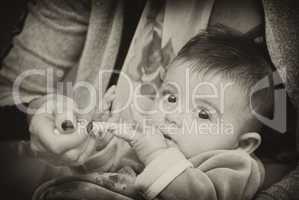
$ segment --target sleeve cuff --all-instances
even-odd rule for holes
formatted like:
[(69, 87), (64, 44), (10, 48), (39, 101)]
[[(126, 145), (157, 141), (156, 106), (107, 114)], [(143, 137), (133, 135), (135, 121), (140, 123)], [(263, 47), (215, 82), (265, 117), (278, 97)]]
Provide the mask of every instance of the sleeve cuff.
[(147, 199), (153, 199), (170, 183), (179, 175), (188, 168), (193, 166), (191, 162), (185, 158), (185, 157), (178, 149), (174, 148), (168, 148), (158, 157), (152, 161), (136, 179), (136, 186), (140, 188), (144, 193), (144, 197)]

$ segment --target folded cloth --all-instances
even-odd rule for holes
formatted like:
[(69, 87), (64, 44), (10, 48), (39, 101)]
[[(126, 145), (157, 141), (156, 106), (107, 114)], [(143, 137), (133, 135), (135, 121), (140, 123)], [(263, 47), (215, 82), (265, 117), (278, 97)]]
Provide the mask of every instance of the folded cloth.
[(134, 199), (137, 200), (142, 198), (138, 193), (136, 188), (134, 184), (136, 176), (135, 172), (130, 168), (123, 168), (117, 173), (93, 173), (85, 175), (79, 176), (69, 176), (55, 179), (47, 182), (38, 187), (34, 193), (32, 200), (56, 200), (60, 199), (69, 200), (79, 199), (92, 200), (96, 199), (99, 200), (130, 200)]

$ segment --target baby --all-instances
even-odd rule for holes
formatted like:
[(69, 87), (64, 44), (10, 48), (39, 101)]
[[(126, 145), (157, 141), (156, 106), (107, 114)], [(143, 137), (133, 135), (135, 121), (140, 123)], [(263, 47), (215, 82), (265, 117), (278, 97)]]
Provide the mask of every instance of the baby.
[(143, 125), (133, 129), (124, 129), (120, 131), (111, 131), (115, 136), (105, 148), (98, 153), (92, 161), (88, 161), (84, 166), (97, 166), (102, 171), (116, 171), (124, 166), (129, 166), (138, 173), (135, 183), (146, 199), (152, 199), (158, 196), (164, 199), (204, 199), (208, 200), (219, 199), (225, 200), (238, 199), (251, 199), (263, 183), (264, 175), (264, 169), (260, 161), (254, 156), (254, 152), (261, 145), (261, 135), (258, 133), (261, 127), (261, 123), (255, 119), (253, 112), (265, 115), (272, 112), (272, 92), (269, 88), (251, 96), (251, 89), (258, 81), (272, 73), (271, 66), (258, 49), (248, 40), (226, 30), (218, 29), (209, 29), (190, 40), (181, 50), (167, 69), (162, 86), (153, 101), (152, 107), (144, 112), (140, 109), (135, 109), (133, 113), (139, 125), (146, 121)]

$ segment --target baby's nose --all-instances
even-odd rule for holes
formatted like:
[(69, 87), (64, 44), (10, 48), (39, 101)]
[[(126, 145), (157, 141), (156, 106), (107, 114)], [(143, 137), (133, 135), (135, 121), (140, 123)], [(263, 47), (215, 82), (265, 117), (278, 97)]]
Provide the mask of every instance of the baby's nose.
[(172, 125), (174, 125), (179, 128), (180, 127), (182, 126), (182, 121), (183, 117), (178, 114), (167, 114), (166, 113), (165, 118), (166, 123), (168, 123)]

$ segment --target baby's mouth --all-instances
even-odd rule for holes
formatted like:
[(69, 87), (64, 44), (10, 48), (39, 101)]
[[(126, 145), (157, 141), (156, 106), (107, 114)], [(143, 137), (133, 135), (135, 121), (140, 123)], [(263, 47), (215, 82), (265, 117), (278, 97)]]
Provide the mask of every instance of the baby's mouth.
[(176, 141), (171, 137), (171, 133), (169, 133), (167, 129), (160, 128), (160, 130), (168, 146), (171, 147), (177, 146), (176, 143)]
[(168, 135), (163, 133), (163, 137), (168, 140), (172, 140), (172, 138)]
[(167, 134), (163, 134), (163, 136), (168, 147), (177, 147), (177, 144), (175, 140), (172, 139), (174, 138), (172, 138)]

